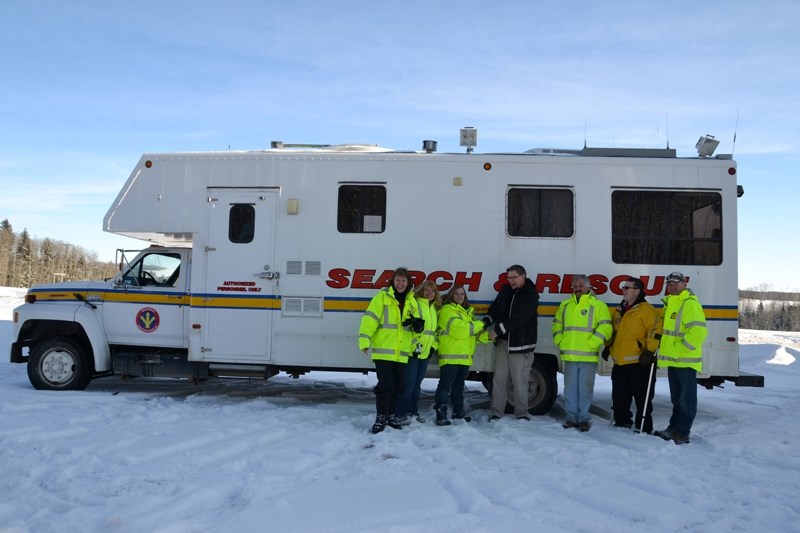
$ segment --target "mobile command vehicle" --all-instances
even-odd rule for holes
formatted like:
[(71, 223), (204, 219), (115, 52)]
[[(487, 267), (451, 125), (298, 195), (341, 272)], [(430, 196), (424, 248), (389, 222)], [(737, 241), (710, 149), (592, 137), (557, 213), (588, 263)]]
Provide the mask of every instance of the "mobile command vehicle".
[[(34, 286), (14, 313), (13, 362), (26, 363), (31, 384), (38, 389), (83, 389), (94, 378), (107, 375), (173, 377), (200, 380), (213, 376), (272, 376), (282, 371), (296, 376), (312, 370), (369, 372), (374, 366), (356, 345), (360, 320), (369, 302), (399, 265), (411, 269), (414, 285), (429, 278), (443, 291), (463, 283), (480, 316), (494, 299), (511, 264), (523, 264), (540, 293), (539, 335), (529, 392), (531, 414), (545, 413), (556, 399), (559, 360), (550, 335), (552, 319), (560, 302), (569, 295), (573, 273), (588, 273), (596, 295), (611, 306), (619, 303), (626, 276), (641, 277), (652, 304), (660, 305), (668, 272), (683, 271), (706, 310), (709, 334), (703, 349), (702, 383), (709, 387), (729, 380), (739, 385), (763, 386), (763, 378), (739, 372), (737, 284), (737, 166), (730, 156), (705, 154), (700, 139), (698, 157), (678, 158), (674, 149), (537, 149), (522, 153), (474, 154), (474, 130), (461, 131), (466, 153), (437, 153), (435, 141), (425, 141), (421, 151), (401, 152), (370, 145), (294, 146), (275, 142), (270, 150), (197, 153), (155, 153), (143, 155), (104, 218), (104, 230), (154, 244), (129, 259), (123, 251), (120, 272), (108, 282), (74, 282)], [(479, 345), (469, 377), (490, 384), (493, 363), (490, 345)], [(607, 362), (599, 372), (611, 372)]]

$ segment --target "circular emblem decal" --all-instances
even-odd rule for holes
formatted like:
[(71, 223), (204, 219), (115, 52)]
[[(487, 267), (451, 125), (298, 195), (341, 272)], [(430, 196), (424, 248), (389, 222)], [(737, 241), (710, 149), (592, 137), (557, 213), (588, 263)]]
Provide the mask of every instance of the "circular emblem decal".
[(140, 330), (146, 333), (154, 332), (158, 327), (160, 323), (160, 318), (158, 312), (154, 309), (150, 307), (144, 307), (136, 314), (136, 324)]

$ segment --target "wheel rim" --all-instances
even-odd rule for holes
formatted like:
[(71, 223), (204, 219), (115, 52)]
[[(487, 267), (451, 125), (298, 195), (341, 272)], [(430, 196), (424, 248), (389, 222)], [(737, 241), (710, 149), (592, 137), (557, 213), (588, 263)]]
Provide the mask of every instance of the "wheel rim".
[(63, 384), (68, 382), (76, 375), (76, 362), (73, 354), (62, 349), (53, 349), (43, 356), (40, 367), (42, 376), (49, 382), (55, 384)]
[(528, 394), (529, 406), (536, 404), (543, 399), (545, 386), (538, 372), (532, 371), (529, 383)]

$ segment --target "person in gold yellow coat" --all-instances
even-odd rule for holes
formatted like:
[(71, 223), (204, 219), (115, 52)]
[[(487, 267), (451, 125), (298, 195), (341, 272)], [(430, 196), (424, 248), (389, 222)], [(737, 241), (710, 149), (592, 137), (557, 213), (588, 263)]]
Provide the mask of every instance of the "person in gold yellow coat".
[[(619, 427), (642, 429), (649, 434), (653, 431), (652, 403), (655, 387), (655, 373), (651, 371), (654, 354), (658, 346), (657, 336), (661, 333), (661, 317), (658, 312), (646, 299), (643, 282), (639, 278), (629, 277), (622, 285), (623, 299), (618, 306), (611, 308), (611, 317), (614, 330), (613, 338), (603, 353), (603, 358), (607, 360), (610, 355), (614, 363), (612, 371), (612, 397), (614, 426)], [(635, 427), (631, 411), (632, 398), (636, 405)], [(650, 396), (646, 398), (649, 388)]]

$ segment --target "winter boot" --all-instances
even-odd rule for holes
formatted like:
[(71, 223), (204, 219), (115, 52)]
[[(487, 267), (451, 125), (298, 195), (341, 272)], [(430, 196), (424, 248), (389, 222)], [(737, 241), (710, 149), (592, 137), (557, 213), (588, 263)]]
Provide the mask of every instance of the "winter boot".
[(401, 430), (403, 425), (407, 425), (411, 422), (405, 417), (400, 417), (396, 415), (390, 415), (387, 424), (394, 429)]
[(371, 429), (372, 433), (375, 434), (382, 432), (385, 428), (388, 422), (388, 416), (384, 414), (378, 414), (373, 425)]
[(674, 435), (674, 431), (669, 427), (663, 430), (655, 431), (654, 435), (668, 441), (673, 440)]
[(447, 417), (447, 405), (443, 405), (436, 408), (436, 417), (435, 424), (438, 426), (446, 426), (451, 425), (451, 421)]
[(471, 417), (465, 415), (464, 408), (463, 404), (455, 404), (453, 407), (453, 411), (452, 418), (455, 420), (462, 420), (462, 419), (466, 422), (471, 422)]

